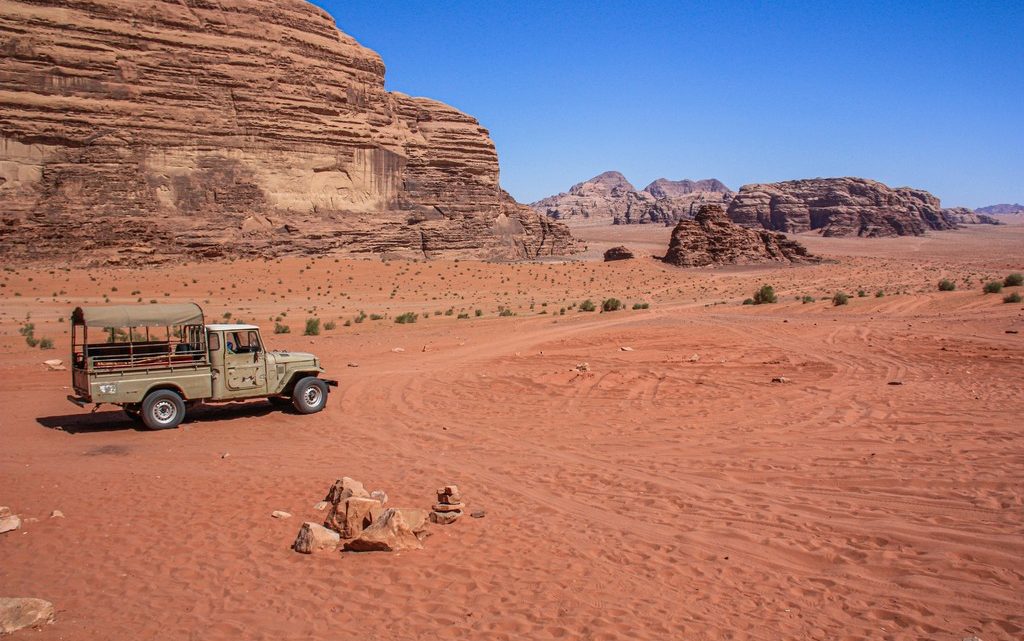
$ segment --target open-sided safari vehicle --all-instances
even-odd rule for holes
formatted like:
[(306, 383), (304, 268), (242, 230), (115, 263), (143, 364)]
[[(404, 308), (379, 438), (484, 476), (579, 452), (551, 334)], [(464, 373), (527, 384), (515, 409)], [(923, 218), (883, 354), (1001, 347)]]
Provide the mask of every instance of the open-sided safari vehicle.
[(125, 412), (151, 429), (176, 428), (184, 418), (187, 408), (199, 402), (221, 402), (263, 397), (278, 405), (291, 405), (302, 414), (318, 413), (326, 404), (329, 386), (337, 386), (337, 382), (319, 377), (323, 371), (319, 359), (309, 353), (266, 351), (258, 327), (246, 324), (205, 324), (200, 306), (190, 303), (122, 306), (77, 307), (72, 314), (72, 383), (76, 395), (67, 398), (83, 408), (87, 403), (120, 405)]

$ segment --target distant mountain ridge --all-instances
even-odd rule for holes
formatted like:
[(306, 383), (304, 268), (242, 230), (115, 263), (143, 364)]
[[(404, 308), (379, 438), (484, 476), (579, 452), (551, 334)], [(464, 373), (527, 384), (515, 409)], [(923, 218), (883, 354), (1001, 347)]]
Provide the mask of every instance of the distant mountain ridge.
[(1010, 204), (1004, 203), (1002, 204), (997, 204), (975, 209), (974, 211), (979, 214), (998, 215), (1005, 214), (1024, 213), (1024, 205), (1018, 204)]
[(638, 189), (619, 171), (607, 171), (587, 180), (573, 185), (568, 191), (539, 200), (529, 205), (540, 214), (570, 224), (674, 224), (680, 220), (691, 219), (702, 204), (714, 204), (727, 206), (734, 194), (723, 182), (713, 178), (693, 181), (688, 179), (675, 181), (662, 178), (655, 180), (642, 190)]

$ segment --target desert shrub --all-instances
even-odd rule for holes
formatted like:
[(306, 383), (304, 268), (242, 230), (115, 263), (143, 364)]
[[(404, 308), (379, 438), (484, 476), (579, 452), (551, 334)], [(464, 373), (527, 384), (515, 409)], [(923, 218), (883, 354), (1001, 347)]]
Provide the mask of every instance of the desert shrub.
[(420, 315), (412, 312), (407, 312), (400, 315), (395, 318), (395, 322), (399, 324), (404, 324), (415, 323)]
[(602, 311), (607, 312), (617, 311), (623, 308), (623, 306), (620, 300), (616, 298), (610, 298), (602, 301)]
[(306, 320), (305, 326), (304, 335), (309, 336), (315, 336), (320, 334), (321, 326), (320, 319), (316, 318), (310, 318)]
[(1003, 301), (1005, 303), (1020, 303), (1022, 300), (1022, 295), (1018, 292), (1014, 292), (1004, 296)]
[(955, 283), (948, 279), (941, 279), (938, 284), (938, 291), (954, 291), (956, 287)]
[(371, 321), (376, 321), (383, 320), (384, 316), (380, 314), (372, 313), (368, 316)]
[(579, 308), (581, 312), (592, 312), (596, 310), (596, 305), (591, 299), (587, 299), (579, 304)]
[(807, 295), (805, 295), (800, 298), (802, 304), (806, 304), (815, 302), (815, 298), (811, 296)]
[(772, 304), (777, 302), (777, 297), (772, 286), (768, 285), (764, 285), (753, 295), (753, 304), (757, 305), (764, 304)]
[(498, 316), (501, 317), (509, 317), (514, 315), (514, 312), (510, 309), (506, 308), (502, 308), (499, 312)]
[(367, 317), (367, 316), (364, 311), (360, 311), (358, 315), (354, 318), (354, 322), (357, 323), (362, 323)]
[(997, 281), (992, 281), (985, 284), (983, 290), (984, 294), (994, 293), (998, 293), (1002, 291), (1003, 284)]
[[(44, 337), (39, 340), (39, 348), (48, 350), (49, 349), (53, 349), (54, 345), (52, 339)], [(1019, 301), (1019, 294), (1018, 296), (1018, 303)]]
[(635, 310), (648, 309), (650, 306), (650, 304), (646, 302), (638, 302), (633, 304), (632, 309)]
[(1005, 287), (1012, 287), (1024, 285), (1024, 274), (1018, 273), (1012, 273), (1006, 277), (1003, 283)]
[(833, 297), (832, 302), (834, 306), (839, 306), (848, 304), (849, 299), (849, 295), (842, 292), (836, 292)]
[(352, 325), (352, 321), (349, 319), (347, 319), (343, 324), (344, 327), (349, 327)]
[(866, 297), (867, 295), (866, 291), (864, 289), (860, 289), (859, 291), (858, 289), (857, 296), (860, 297)]
[(444, 312), (444, 315), (447, 316), (451, 316), (455, 313), (454, 312), (453, 308), (450, 308)]
[(470, 317), (469, 313), (467, 312), (463, 312), (458, 314), (457, 319), (469, 319)]
[(884, 290), (880, 289), (875, 292), (875, 296), (876, 298), (880, 298), (885, 296), (885, 294)]
[(742, 305), (754, 305), (755, 303), (754, 299), (750, 298), (747, 298), (743, 300)]
[(274, 328), (274, 334), (285, 334), (290, 333), (290, 327), (279, 322), (276, 322)]
[(483, 314), (483, 310), (481, 309), (476, 309), (474, 313), (476, 317), (481, 317)]
[(324, 329), (328, 331), (334, 330), (337, 327), (336, 322), (332, 321), (329, 321), (324, 324)]

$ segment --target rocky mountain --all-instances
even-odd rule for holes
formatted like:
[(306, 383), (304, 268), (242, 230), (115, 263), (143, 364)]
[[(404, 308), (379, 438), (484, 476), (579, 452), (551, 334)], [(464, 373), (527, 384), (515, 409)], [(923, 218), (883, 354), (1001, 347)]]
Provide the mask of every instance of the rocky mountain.
[(757, 227), (791, 233), (818, 230), (825, 236), (863, 236), (867, 237), (909, 235), (921, 235), (927, 230), (954, 229), (957, 223), (946, 219), (938, 198), (925, 191), (906, 187), (894, 189), (876, 181), (860, 178), (817, 178), (774, 183), (744, 185), (728, 207), (728, 215), (735, 222), (748, 227)]
[(0, 252), (6, 261), (58, 256), (96, 262), (160, 261), (183, 257), (379, 252), (421, 257), (452, 256), (527, 258), (575, 251), (575, 243), (565, 226), (515, 202), (499, 185), (498, 158), (488, 132), (473, 118), (437, 101), (385, 91), (382, 58), (339, 30), (328, 13), (302, 0), (103, 0), (4, 0), (0, 5)]
[(734, 194), (725, 185), (716, 179), (671, 181), (663, 178), (656, 180), (642, 190), (638, 190), (618, 171), (609, 171), (573, 186), (566, 192), (531, 203), (533, 209), (546, 217), (572, 225), (633, 224), (672, 224), (680, 220), (692, 218), (701, 204), (711, 203), (728, 204)]
[(944, 217), (949, 221), (957, 225), (980, 224), (999, 225), (1004, 223), (990, 215), (979, 213), (973, 210), (961, 206), (956, 208), (944, 208), (942, 211)]
[(804, 246), (799, 243), (788, 239), (783, 234), (764, 230), (750, 229), (733, 223), (720, 205), (702, 205), (693, 220), (681, 220), (673, 230), (668, 251), (663, 260), (673, 265), (685, 267), (696, 267), (731, 264), (782, 263), (806, 263), (819, 262), (820, 258), (810, 255)]
[(1003, 203), (979, 208), (973, 211), (980, 214), (996, 215), (1024, 213), (1024, 205), (1018, 204), (1007, 204)]

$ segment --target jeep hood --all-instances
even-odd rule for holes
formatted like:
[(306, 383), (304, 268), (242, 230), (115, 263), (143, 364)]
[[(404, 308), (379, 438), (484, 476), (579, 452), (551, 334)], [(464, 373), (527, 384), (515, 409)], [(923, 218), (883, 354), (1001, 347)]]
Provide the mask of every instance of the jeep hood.
[(270, 353), (276, 364), (285, 364), (303, 362), (315, 362), (319, 366), (318, 360), (314, 354), (310, 353), (290, 351), (275, 351)]

